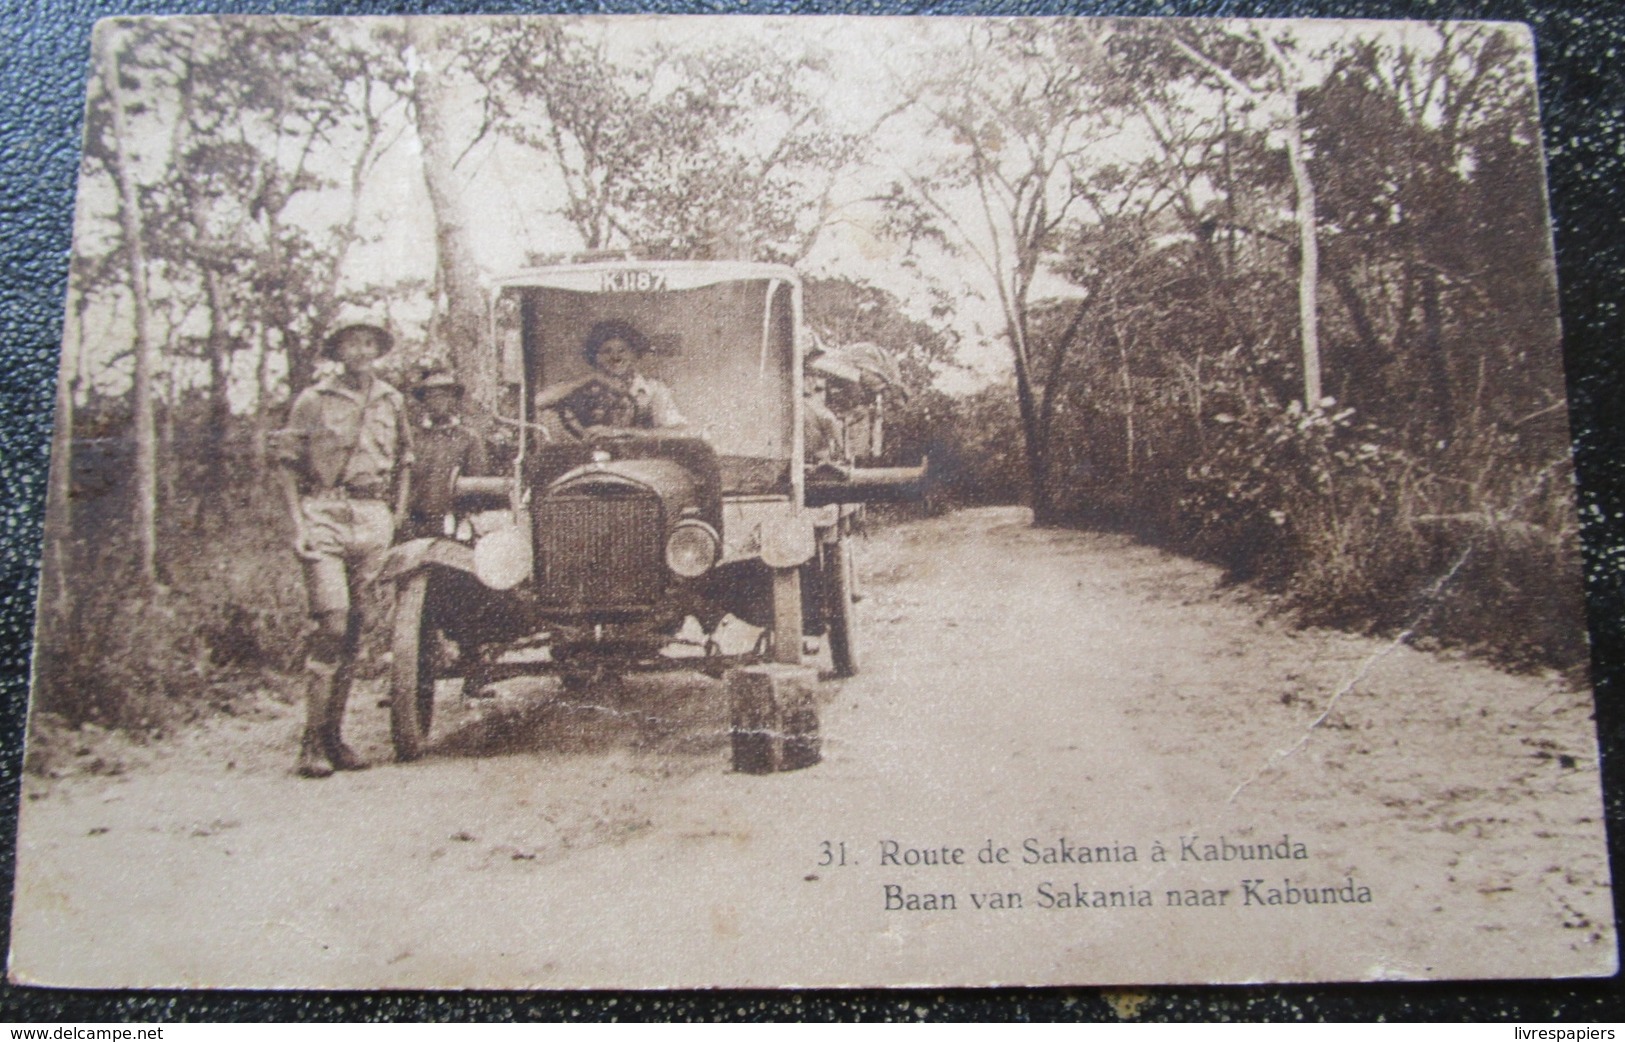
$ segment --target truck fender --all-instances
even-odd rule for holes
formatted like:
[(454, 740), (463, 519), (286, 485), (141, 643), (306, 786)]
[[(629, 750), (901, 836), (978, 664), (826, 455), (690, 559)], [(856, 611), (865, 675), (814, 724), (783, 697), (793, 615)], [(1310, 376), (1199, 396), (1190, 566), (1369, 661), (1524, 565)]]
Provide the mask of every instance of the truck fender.
[(476, 575), (474, 550), (466, 545), (445, 538), (420, 538), (398, 544), (387, 551), (380, 575), (380, 581), (398, 581), (429, 565), (436, 565)]

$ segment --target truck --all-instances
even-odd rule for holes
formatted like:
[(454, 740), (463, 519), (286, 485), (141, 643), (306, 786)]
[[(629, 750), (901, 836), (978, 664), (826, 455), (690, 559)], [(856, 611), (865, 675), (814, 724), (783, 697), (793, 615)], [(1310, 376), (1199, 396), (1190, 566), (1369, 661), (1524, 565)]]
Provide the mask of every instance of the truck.
[[(490, 300), (491, 363), (502, 368), (513, 459), (501, 475), (450, 475), (453, 508), (440, 535), (393, 547), (384, 575), (396, 585), (389, 701), (396, 759), (414, 761), (427, 750), (439, 681), (461, 678), (467, 692), (519, 675), (554, 675), (568, 691), (609, 675), (687, 669), (719, 676), (755, 665), (805, 666), (810, 645), (829, 657), (822, 678), (852, 677), (861, 665), (854, 598), (853, 515), (859, 504), (917, 496), (926, 467), (882, 468), (807, 456), (804, 384), (813, 338), (804, 321), (802, 281), (792, 267), (767, 263), (619, 260), (531, 267), (498, 281)], [(752, 757), (755, 714), (740, 710), (735, 697), (735, 767)], [(716, 639), (730, 616), (759, 634), (746, 648)], [(802, 698), (797, 729), (816, 729), (814, 702)]]

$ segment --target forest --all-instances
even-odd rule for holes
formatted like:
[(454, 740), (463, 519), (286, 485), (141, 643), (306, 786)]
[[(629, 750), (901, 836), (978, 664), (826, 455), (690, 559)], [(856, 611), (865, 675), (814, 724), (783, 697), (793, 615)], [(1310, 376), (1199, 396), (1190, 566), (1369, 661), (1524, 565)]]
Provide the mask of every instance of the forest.
[(910, 394), (894, 406), (887, 462), (933, 461), (927, 510), (1025, 502), (1036, 524), (1110, 529), (1208, 562), (1294, 620), (1464, 649), (1512, 668), (1583, 671), (1587, 655), (1552, 255), (1530, 37), (1510, 25), (1050, 19), (322, 19), (206, 17), (103, 22), (95, 38), (56, 417), (36, 659), (35, 710), (149, 732), (225, 707), (240, 693), (285, 683), (298, 664), (304, 602), (267, 446), (294, 396), (321, 371), (318, 347), (345, 307), (388, 314), (399, 344), (385, 368), (400, 387), (430, 363), (454, 368), (474, 409), (493, 410), (502, 392), (485, 337), (490, 279), (528, 264), (604, 249), (648, 257), (789, 262), (806, 276), (807, 320), (824, 343), (875, 342), (898, 354)]

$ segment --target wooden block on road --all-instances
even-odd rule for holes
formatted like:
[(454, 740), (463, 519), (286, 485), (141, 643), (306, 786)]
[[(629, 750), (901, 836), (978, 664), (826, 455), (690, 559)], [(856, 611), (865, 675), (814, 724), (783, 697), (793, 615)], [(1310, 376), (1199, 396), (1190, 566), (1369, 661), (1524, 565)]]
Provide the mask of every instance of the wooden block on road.
[(733, 768), (742, 773), (764, 774), (810, 767), (821, 760), (821, 744), (816, 696), (817, 672), (813, 667), (778, 664), (762, 664), (732, 669), (725, 677), (731, 705)]

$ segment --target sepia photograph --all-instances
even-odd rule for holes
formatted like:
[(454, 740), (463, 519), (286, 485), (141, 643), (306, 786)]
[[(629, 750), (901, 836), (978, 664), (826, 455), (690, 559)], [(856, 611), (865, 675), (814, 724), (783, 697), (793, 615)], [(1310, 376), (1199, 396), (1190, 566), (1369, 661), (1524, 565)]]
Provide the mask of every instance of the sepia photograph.
[(1605, 977), (1618, 970), (1533, 37), (1513, 23), (1083, 18), (624, 16), (325, 18), (201, 16), (104, 20), (94, 34), (51, 456), (8, 963), (12, 983), (76, 988), (549, 989), (1124, 985)]

